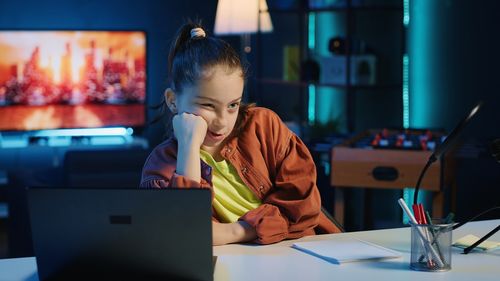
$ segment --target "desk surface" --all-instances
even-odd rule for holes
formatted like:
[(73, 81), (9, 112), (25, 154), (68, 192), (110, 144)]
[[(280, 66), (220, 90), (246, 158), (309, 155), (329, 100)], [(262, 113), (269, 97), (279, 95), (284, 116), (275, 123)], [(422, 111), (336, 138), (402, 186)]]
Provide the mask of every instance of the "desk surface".
[[(333, 280), (416, 280), (420, 281), (431, 280), (498, 280), (500, 273), (500, 248), (486, 252), (480, 251), (474, 251), (467, 255), (463, 255), (461, 249), (453, 248), (452, 253), (452, 269), (447, 272), (440, 272), (434, 273), (413, 271), (409, 269), (410, 250), (410, 228), (403, 228), (303, 237), (299, 241), (309, 241), (341, 238), (346, 236), (358, 238), (387, 247), (402, 253), (402, 258), (382, 261), (367, 261), (348, 263), (340, 265), (333, 264), (291, 248), (290, 245), (299, 240), (291, 240), (271, 245), (262, 246), (256, 245), (241, 245), (237, 244), (214, 247), (214, 255), (218, 256), (213, 280)], [(38, 281), (35, 257), (21, 258), (0, 260), (0, 281)], [(500, 219), (468, 223), (453, 232), (453, 241), (467, 234), (473, 234), (480, 237), (500, 224)], [(500, 241), (500, 232), (489, 238), (496, 241)]]

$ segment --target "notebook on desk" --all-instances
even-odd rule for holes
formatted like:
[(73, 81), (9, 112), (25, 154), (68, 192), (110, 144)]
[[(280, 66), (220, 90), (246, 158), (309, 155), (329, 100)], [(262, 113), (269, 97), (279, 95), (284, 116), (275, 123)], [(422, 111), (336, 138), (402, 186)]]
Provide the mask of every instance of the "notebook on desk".
[(372, 260), (370, 261), (385, 259), (398, 258), (402, 256), (399, 252), (359, 239), (347, 238), (339, 239), (341, 238), (333, 240), (325, 240), (305, 242), (297, 242), (292, 245), (292, 247), (304, 252), (325, 260), (335, 264), (341, 264), (349, 262), (365, 261)]
[(28, 188), (28, 200), (33, 242), (37, 263), (39, 279), (43, 281), (48, 280), (213, 280), (211, 216), (211, 195), (209, 190), (194, 189), (90, 189), (46, 188)]

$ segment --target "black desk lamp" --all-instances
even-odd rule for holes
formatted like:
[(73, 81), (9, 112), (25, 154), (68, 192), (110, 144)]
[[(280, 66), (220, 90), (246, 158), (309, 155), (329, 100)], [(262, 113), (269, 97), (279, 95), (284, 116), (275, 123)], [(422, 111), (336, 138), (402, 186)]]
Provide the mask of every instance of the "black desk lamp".
[[(477, 113), (482, 105), (481, 100), (470, 112), (452, 131), (446, 138), (442, 144), (436, 148), (432, 155), (429, 158), (420, 175), (415, 187), (414, 196), (414, 204), (417, 204), (417, 201), (420, 184), (425, 173), (429, 166), (434, 162), (451, 147), (456, 141), (464, 128)], [(477, 241), (468, 247), (464, 249), (463, 253), (467, 254), (484, 241), (500, 230), (500, 225), (494, 229), (481, 238)], [(500, 163), (500, 140), (495, 140), (492, 145), (492, 154)], [(500, 209), (500, 206), (496, 206), (485, 211), (466, 221), (457, 224), (452, 227), (455, 229), (465, 224), (466, 223), (494, 210)]]
[(417, 203), (418, 194), (421, 182), (425, 173), (431, 164), (437, 160), (443, 154), (457, 141), (458, 137), (469, 122), (477, 113), (482, 105), (481, 100), (470, 112), (464, 119), (460, 121), (460, 122), (445, 139), (443, 143), (437, 147), (429, 158), (420, 175), (416, 184), (414, 194), (414, 204), (418, 204)]

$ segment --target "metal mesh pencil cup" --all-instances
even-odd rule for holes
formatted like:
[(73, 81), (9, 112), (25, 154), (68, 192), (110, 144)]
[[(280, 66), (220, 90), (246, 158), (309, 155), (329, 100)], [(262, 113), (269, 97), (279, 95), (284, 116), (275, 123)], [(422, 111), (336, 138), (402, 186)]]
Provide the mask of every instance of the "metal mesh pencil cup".
[(410, 268), (414, 270), (436, 272), (451, 270), (451, 255), (452, 233), (452, 224), (411, 224), (411, 251)]

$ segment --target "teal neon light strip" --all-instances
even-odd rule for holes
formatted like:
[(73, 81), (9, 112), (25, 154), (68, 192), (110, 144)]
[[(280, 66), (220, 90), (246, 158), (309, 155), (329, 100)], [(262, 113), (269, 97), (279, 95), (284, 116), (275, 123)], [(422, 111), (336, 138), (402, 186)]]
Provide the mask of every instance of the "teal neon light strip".
[[(410, 124), (409, 109), (410, 111), (409, 104), (409, 56), (405, 53), (403, 56), (403, 84), (402, 89), (403, 111), (403, 128), (409, 128)], [(403, 23), (406, 29), (409, 25), (410, 19), (410, 0), (403, 0)], [(414, 188), (405, 188), (403, 191), (403, 199), (409, 207), (413, 202)], [(403, 211), (403, 224), (409, 224), (409, 218)]]
[(115, 127), (110, 128), (97, 128), (75, 129), (70, 129), (48, 130), (44, 130), (38, 131), (32, 135), (38, 137), (49, 137), (72, 136), (128, 136), (133, 134), (133, 128)]
[(316, 36), (316, 17), (315, 13), (311, 12), (308, 16), (308, 47), (310, 50), (314, 50), (315, 48)]
[[(308, 120), (309, 124), (314, 124), (316, 120), (316, 89), (315, 85), (310, 84), (308, 87)], [(311, 12), (308, 16), (308, 47), (310, 50), (314, 50), (316, 46), (315, 47), (316, 37), (316, 17), (315, 13)]]
[(403, 81), (402, 90), (403, 112), (403, 127), (405, 128), (409, 128), (410, 124), (409, 107), (409, 58), (408, 54), (404, 54), (403, 57)]
[(309, 124), (313, 124), (315, 123), (316, 115), (315, 109), (316, 107), (316, 86), (311, 84), (309, 85), (308, 86), (308, 120)]
[[(410, 188), (404, 188), (403, 191), (403, 199), (408, 206), (414, 205), (413, 204), (413, 199), (414, 189)], [(407, 216), (405, 212), (401, 212), (403, 213), (403, 224), (409, 224), (410, 221), (408, 216)]]
[(409, 12), (410, 6), (410, 0), (403, 0), (403, 23), (406, 28), (409, 24), (410, 20), (410, 10)]

